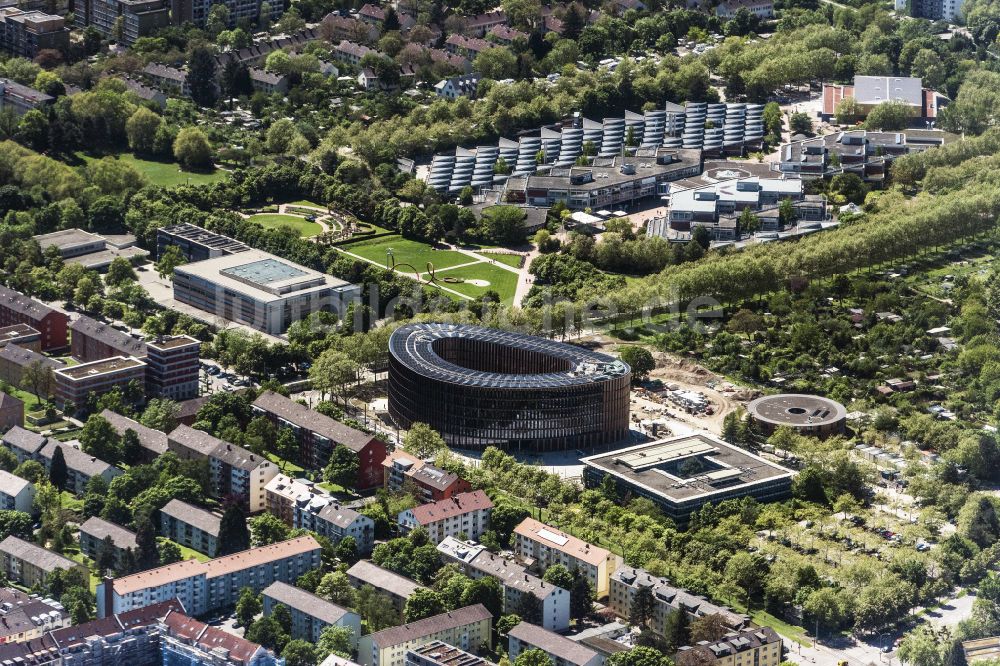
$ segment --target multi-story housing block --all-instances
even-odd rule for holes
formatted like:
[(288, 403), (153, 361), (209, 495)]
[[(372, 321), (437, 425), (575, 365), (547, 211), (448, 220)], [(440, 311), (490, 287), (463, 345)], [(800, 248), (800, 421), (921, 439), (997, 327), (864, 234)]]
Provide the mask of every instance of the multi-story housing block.
[(355, 649), (361, 633), (361, 619), (359, 615), (295, 586), (282, 582), (274, 582), (262, 591), (264, 616), (270, 616), (278, 604), (284, 605), (290, 610), (292, 621), (290, 634), (293, 639), (302, 639), (314, 644), (318, 643), (321, 634), (326, 627), (333, 626), (346, 627), (352, 631), (351, 649)]
[(396, 449), (388, 455), (383, 462), (384, 482), (385, 489), (391, 492), (399, 492), (406, 488), (414, 492), (418, 500), (426, 503), (447, 499), (457, 494), (472, 491), (471, 484), (457, 475), (436, 467), (400, 449)]
[(159, 337), (146, 343), (147, 353), (145, 359), (147, 366), (146, 386), (148, 395), (171, 399), (178, 401), (197, 397), (200, 366), (200, 342), (189, 335)]
[(65, 366), (63, 362), (32, 350), (23, 348), (15, 344), (9, 343), (0, 348), (0, 378), (18, 388), (31, 391), (38, 390), (43, 397), (49, 397), (54, 393), (55, 387), (54, 374), (47, 380), (37, 386), (25, 381), (25, 370), (30, 367), (36, 365), (55, 371)]
[(56, 404), (64, 408), (71, 405), (79, 409), (84, 409), (91, 395), (101, 395), (117, 388), (125, 389), (131, 382), (136, 382), (140, 387), (144, 386), (147, 366), (145, 362), (135, 357), (117, 356), (78, 365), (62, 367), (54, 371), (55, 383), (54, 397)]
[(167, 452), (167, 435), (163, 432), (146, 426), (134, 420), (107, 409), (101, 412), (100, 416), (106, 420), (119, 435), (123, 437), (130, 430), (136, 434), (143, 451), (143, 459), (147, 462), (151, 462)]
[(347, 572), (348, 579), (352, 586), (358, 589), (366, 585), (373, 587), (376, 591), (389, 597), (392, 601), (397, 611), (402, 612), (407, 599), (417, 590), (423, 588), (418, 583), (406, 577), (378, 566), (366, 560), (361, 560), (353, 565)]
[(16, 397), (0, 391), (0, 432), (3, 432), (15, 426), (24, 426), (24, 402)]
[(85, 493), (87, 483), (95, 476), (103, 477), (109, 484), (113, 478), (122, 474), (121, 469), (83, 451), (78, 440), (73, 440), (62, 442), (50, 437), (42, 448), (38, 450), (35, 459), (43, 464), (47, 471), (51, 470), (52, 459), (56, 448), (61, 448), (67, 469), (67, 478), (64, 489), (81, 496)]
[(40, 638), (47, 632), (69, 626), (71, 619), (70, 615), (58, 601), (23, 592), (13, 588), (5, 587), (0, 589), (0, 644), (30, 641)]
[(68, 49), (70, 31), (65, 24), (65, 19), (61, 16), (35, 10), (25, 11), (16, 7), (9, 6), (0, 8), (0, 48), (10, 54), (29, 59), (36, 58), (41, 50), (54, 50), (65, 54)]
[(22, 348), (35, 352), (41, 352), (41, 333), (27, 324), (17, 324), (0, 328), (0, 346), (4, 346), (8, 344), (14, 344)]
[(0, 470), (0, 510), (13, 510), (31, 514), (34, 510), (33, 503), (35, 493), (34, 484), (5, 470)]
[(105, 539), (111, 537), (111, 545), (114, 550), (117, 564), (121, 564), (127, 550), (137, 553), (138, 547), (136, 533), (116, 524), (102, 519), (96, 516), (91, 516), (80, 527), (80, 548), (81, 552), (96, 561), (105, 546)]
[(492, 646), (491, 614), (481, 603), (363, 636), (359, 642), (358, 659), (363, 666), (404, 666), (407, 652), (432, 641), (440, 641), (467, 651), (478, 650), (480, 645)]
[(524, 519), (514, 530), (515, 540), (515, 550), (520, 556), (534, 560), (539, 571), (543, 571), (554, 564), (561, 564), (571, 571), (577, 569), (588, 578), (598, 598), (608, 595), (610, 574), (617, 568), (618, 557), (606, 549), (590, 544), (529, 517)]
[(41, 333), (41, 350), (46, 351), (66, 348), (68, 343), (67, 334), (69, 319), (67, 315), (11, 289), (0, 286), (0, 326), (9, 326), (15, 324), (27, 324)]
[(0, 543), (0, 569), (8, 580), (15, 582), (26, 587), (32, 587), (45, 584), (51, 574), (55, 571), (77, 569), (87, 573), (86, 567), (56, 553), (14, 536), (9, 536)]
[(235, 604), (242, 588), (249, 587), (258, 593), (275, 581), (293, 582), (307, 572), (319, 566), (321, 547), (310, 535), (244, 551), (205, 562), (189, 560), (111, 580), (107, 579), (98, 585), (97, 594), (99, 617), (147, 606), (177, 597), (188, 612), (198, 615)]
[(294, 479), (278, 473), (265, 487), (265, 507), (268, 512), (278, 517), (291, 527), (305, 529), (315, 532), (337, 544), (345, 537), (351, 536), (355, 541), (359, 553), (365, 554), (370, 553), (374, 546), (374, 522), (371, 518), (345, 506), (336, 499), (306, 479)]
[(233, 444), (227, 443), (216, 448), (209, 457), (212, 486), (216, 497), (236, 496), (244, 499), (251, 513), (263, 511), (265, 507), (265, 485), (278, 474), (278, 466), (266, 458)]
[(386, 456), (386, 444), (376, 437), (355, 429), (272, 391), (265, 391), (254, 401), (252, 408), (255, 414), (267, 416), (278, 428), (290, 428), (296, 436), (300, 445), (298, 462), (309, 469), (321, 469), (326, 466), (335, 447), (339, 445), (345, 446), (357, 456), (359, 464), (357, 489), (364, 490), (381, 485), (383, 480), (382, 463)]
[(462, 493), (447, 499), (418, 506), (401, 512), (398, 516), (398, 524), (405, 533), (420, 526), (426, 530), (432, 543), (437, 544), (446, 538), (462, 536), (466, 539), (478, 539), (489, 527), (490, 516), (493, 508), (493, 503), (481, 489), (472, 492)]
[(182, 545), (213, 557), (217, 551), (221, 520), (221, 516), (174, 498), (160, 510), (160, 534)]
[(515, 659), (523, 652), (533, 649), (538, 649), (546, 653), (554, 666), (603, 666), (604, 658), (597, 652), (577, 642), (531, 623), (521, 621), (508, 634), (509, 648), (509, 658)]
[(693, 646), (682, 646), (676, 656), (676, 663), (681, 666), (775, 666), (782, 661), (782, 639), (772, 628), (767, 626), (756, 629), (750, 629), (730, 633), (717, 641), (703, 642)]
[(76, 24), (80, 27), (94, 26), (104, 37), (115, 37), (123, 46), (131, 46), (140, 37), (148, 35), (155, 30), (170, 24), (169, 5), (163, 0), (83, 0), (76, 4)]

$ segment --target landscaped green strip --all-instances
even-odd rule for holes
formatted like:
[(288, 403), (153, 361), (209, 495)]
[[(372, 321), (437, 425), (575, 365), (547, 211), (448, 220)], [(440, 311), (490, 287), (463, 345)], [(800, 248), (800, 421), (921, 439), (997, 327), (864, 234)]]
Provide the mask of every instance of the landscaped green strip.
[[(496, 291), (504, 303), (510, 304), (513, 300), (516, 289), (518, 278), (517, 274), (500, 267), (483, 262), (474, 265), (444, 270), (437, 273), (438, 285), (474, 298), (481, 296), (490, 290)], [(470, 282), (452, 283), (446, 282), (443, 278), (460, 278), (464, 280), (484, 280), (490, 284), (483, 286), (477, 286)]]
[[(189, 171), (183, 171), (177, 163), (154, 161), (141, 158), (129, 153), (123, 153), (110, 156), (122, 162), (129, 164), (147, 177), (152, 184), (164, 187), (174, 187), (187, 184), (194, 185), (205, 185), (224, 180), (228, 175), (228, 171), (216, 170), (211, 172)], [(89, 163), (104, 157), (82, 153), (76, 155), (85, 162)]]
[(288, 227), (298, 232), (301, 237), (311, 237), (320, 233), (323, 229), (318, 223), (309, 221), (301, 217), (275, 213), (265, 213), (250, 216), (249, 221), (260, 224), (266, 228), (273, 229), (284, 227)]
[(480, 254), (488, 259), (516, 268), (521, 268), (524, 258), (522, 255), (516, 254), (498, 253), (482, 251)]
[[(387, 250), (391, 250), (397, 264), (409, 264), (421, 273), (426, 272), (429, 261), (437, 270), (475, 261), (473, 257), (450, 250), (436, 250), (430, 245), (397, 236), (390, 236), (339, 246), (344, 250), (386, 266)], [(410, 268), (401, 267), (400, 270), (410, 273)]]

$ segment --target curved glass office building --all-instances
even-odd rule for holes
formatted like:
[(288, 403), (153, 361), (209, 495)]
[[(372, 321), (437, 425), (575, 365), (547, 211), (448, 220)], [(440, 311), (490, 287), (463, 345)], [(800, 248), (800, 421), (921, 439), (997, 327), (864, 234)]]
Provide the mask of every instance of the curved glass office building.
[(629, 365), (613, 357), (547, 339), (476, 326), (432, 323), (407, 325), (396, 330), (390, 337), (389, 384), (389, 414), (399, 427), (406, 428), (416, 422), (424, 422), (440, 432), (450, 446), (480, 450), (488, 446), (521, 451), (545, 451), (595, 447), (623, 439), (628, 435), (630, 371)]

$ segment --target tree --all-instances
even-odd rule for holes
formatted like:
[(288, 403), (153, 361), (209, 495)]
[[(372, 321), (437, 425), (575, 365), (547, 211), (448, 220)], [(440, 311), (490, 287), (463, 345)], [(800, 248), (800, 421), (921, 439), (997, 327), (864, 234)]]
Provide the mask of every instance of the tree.
[(370, 585), (363, 585), (357, 592), (355, 608), (366, 622), (370, 631), (374, 632), (400, 623), (399, 616), (391, 599), (386, 595), (379, 592)]
[(357, 482), (357, 478), (360, 468), (359, 456), (344, 445), (338, 444), (332, 451), (328, 464), (324, 470), (324, 477), (326, 481), (347, 488), (354, 488)]
[(624, 346), (619, 348), (619, 352), (620, 358), (630, 366), (632, 370), (632, 376), (634, 381), (640, 381), (645, 380), (648, 376), (656, 367), (655, 361), (650, 351), (644, 347), (637, 345)]
[(951, 636), (947, 629), (941, 629), (940, 634), (933, 626), (923, 625), (907, 633), (899, 644), (898, 656), (901, 662), (913, 666), (945, 666), (945, 647), (951, 640)]
[(461, 603), (463, 607), (477, 604), (481, 604), (487, 608), (494, 617), (499, 617), (503, 609), (504, 599), (504, 594), (502, 586), (499, 580), (490, 576), (486, 576), (471, 581), (466, 587), (462, 594)]
[(145, 107), (140, 106), (129, 118), (125, 127), (129, 148), (138, 154), (155, 154), (156, 134), (163, 122), (159, 115)]
[(53, 369), (45, 364), (39, 359), (31, 362), (24, 369), (22, 375), (22, 381), (29, 386), (36, 398), (36, 404), (40, 406), (42, 402), (50, 397), (54, 388), (55, 379)]
[(57, 446), (53, 453), (49, 473), (50, 482), (59, 489), (64, 491), (68, 477), (68, 470), (63, 451), (62, 446)]
[[(524, 241), (526, 234), (524, 220), (526, 215), (522, 209), (516, 206), (503, 205), (489, 207), (483, 210), (482, 221), (485, 239), (500, 245), (514, 245)], [(491, 51), (500, 50), (507, 51), (507, 49), (491, 49)]]
[(250, 547), (250, 535), (247, 525), (246, 516), (242, 505), (238, 502), (230, 502), (226, 507), (220, 522), (217, 552), (211, 555), (216, 557), (246, 550)]
[(250, 546), (255, 548), (265, 546), (289, 539), (290, 530), (288, 526), (280, 519), (272, 514), (264, 513), (249, 520), (249, 529), (251, 537), (250, 542)]
[(690, 630), (690, 643), (696, 643), (703, 641), (707, 641), (712, 642), (720, 639), (730, 630), (726, 623), (725, 618), (717, 614), (709, 614), (696, 619), (691, 623)]
[(184, 265), (187, 261), (185, 255), (179, 246), (175, 245), (168, 245), (160, 256), (155, 265), (158, 274), (161, 279), (169, 277), (172, 278), (174, 270), (177, 266)]
[(835, 108), (835, 113), (836, 121), (840, 124), (847, 124), (855, 122), (860, 116), (862, 112), (861, 106), (854, 97), (843, 97), (837, 104)]
[(426, 423), (413, 423), (403, 440), (403, 449), (421, 459), (427, 459), (433, 457), (442, 450), (447, 450), (447, 446), (442, 437)]
[(351, 627), (331, 625), (323, 629), (317, 644), (319, 656), (324, 658), (331, 654), (335, 654), (346, 659), (351, 658), (352, 646), (355, 639)]
[(240, 626), (248, 627), (253, 623), (254, 619), (263, 609), (263, 605), (259, 595), (251, 587), (244, 587), (241, 591), (235, 607), (235, 616)]
[(514, 666), (554, 666), (552, 660), (547, 653), (537, 647), (521, 652), (514, 661)]
[(256, 643), (280, 653), (289, 640), (288, 634), (284, 632), (282, 628), (275, 618), (266, 616), (258, 619), (246, 630), (245, 637), (250, 641)]
[(628, 651), (617, 653), (609, 657), (606, 661), (607, 666), (671, 666), (671, 660), (661, 652), (653, 648), (644, 646), (637, 646)]
[(177, 424), (176, 416), (179, 410), (179, 405), (175, 401), (165, 398), (155, 398), (149, 401), (139, 420), (145, 426), (163, 432), (169, 432), (175, 428)]
[(404, 617), (406, 622), (412, 622), (434, 616), (442, 613), (446, 611), (445, 604), (438, 593), (427, 588), (418, 588), (407, 599), (404, 610)]
[(798, 112), (791, 115), (789, 122), (790, 129), (793, 133), (806, 134), (811, 134), (813, 130), (813, 122), (808, 113), (802, 112)]
[(181, 561), (183, 558), (182, 552), (178, 544), (168, 540), (164, 540), (159, 543), (158, 547), (159, 563), (161, 566)]
[(98, 572), (102, 574), (110, 571), (115, 567), (117, 558), (116, 555), (116, 549), (112, 537), (109, 535), (103, 539), (99, 545), (95, 560), (95, 564)]
[(630, 609), (629, 623), (639, 627), (646, 627), (654, 615), (656, 606), (656, 602), (651, 590), (649, 587), (640, 587), (634, 597)]
[(160, 555), (156, 539), (156, 532), (152, 522), (147, 516), (141, 516), (135, 520), (137, 552), (136, 556), (139, 566), (143, 569), (155, 567), (159, 563)]
[(30, 514), (24, 512), (13, 510), (0, 510), (0, 540), (5, 539), (9, 536), (14, 536), (26, 540), (31, 540), (32, 536), (34, 520)]
[(335, 545), (335, 553), (337, 558), (341, 561), (348, 564), (354, 564), (359, 558), (357, 543), (353, 536), (345, 536)]
[(730, 319), (727, 326), (728, 330), (735, 334), (742, 334), (746, 335), (748, 341), (752, 341), (752, 335), (764, 329), (764, 321), (761, 316), (748, 309), (744, 308), (737, 311)]
[(691, 634), (690, 619), (687, 613), (682, 608), (669, 614), (664, 623), (664, 637), (670, 651), (673, 652), (685, 645), (689, 645), (691, 640)]
[(201, 106), (206, 107), (214, 106), (217, 98), (217, 94), (215, 81), (216, 75), (216, 65), (211, 51), (206, 46), (196, 46), (191, 52), (188, 62), (188, 70), (187, 79), (192, 100)]
[(829, 629), (833, 629), (839, 626), (846, 618), (843, 606), (835, 590), (828, 587), (822, 587), (811, 592), (803, 604), (803, 610), (823, 627)]
[(310, 643), (301, 639), (296, 639), (288, 642), (280, 654), (285, 661), (286, 666), (315, 666), (318, 657), (316, 648)]
[(1000, 523), (994, 502), (991, 497), (977, 493), (970, 496), (963, 506), (956, 521), (958, 526), (958, 533), (982, 548), (992, 546), (1000, 537)]
[(575, 581), (571, 590), (570, 611), (571, 617), (581, 620), (591, 613), (593, 605), (594, 592), (592, 585), (585, 575), (578, 570), (574, 570)]
[(137, 278), (136, 273), (128, 259), (119, 256), (112, 260), (105, 277), (105, 283), (110, 286), (117, 286), (130, 281), (134, 282)]
[(555, 586), (568, 590), (572, 589), (575, 579), (572, 573), (562, 564), (555, 564), (548, 567), (543, 574), (543, 580)]
[(865, 127), (870, 130), (893, 131), (899, 131), (906, 128), (911, 118), (910, 109), (903, 101), (887, 101), (881, 103), (869, 112), (865, 122)]
[(346, 406), (348, 385), (356, 381), (358, 374), (358, 365), (345, 352), (335, 349), (328, 349), (318, 356), (309, 370), (309, 375), (313, 389), (321, 391), (321, 397), (325, 398), (328, 392), (338, 392), (343, 398)]
[(109, 462), (117, 462), (121, 457), (121, 437), (107, 419), (95, 414), (90, 416), (80, 433), (79, 440), (83, 451), (99, 459)]
[(212, 149), (207, 137), (201, 130), (195, 127), (186, 127), (181, 129), (174, 141), (173, 147), (174, 157), (183, 167), (191, 169), (206, 169), (212, 167)]
[(327, 599), (341, 606), (354, 606), (355, 602), (355, 591), (346, 575), (343, 571), (336, 571), (324, 575), (321, 580), (315, 591), (317, 595)]

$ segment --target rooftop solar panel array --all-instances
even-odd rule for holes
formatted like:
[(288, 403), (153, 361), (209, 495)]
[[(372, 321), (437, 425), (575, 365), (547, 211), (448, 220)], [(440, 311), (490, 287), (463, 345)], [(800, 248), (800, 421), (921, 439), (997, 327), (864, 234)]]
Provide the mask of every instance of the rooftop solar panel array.
[(644, 149), (669, 148), (697, 149), (718, 153), (736, 149), (764, 138), (763, 106), (759, 104), (690, 103), (685, 106), (668, 104), (667, 108), (639, 113), (627, 112), (623, 118), (605, 118), (601, 122), (584, 118), (579, 127), (541, 128), (535, 136), (527, 136), (514, 140), (501, 138), (497, 145), (480, 146), (474, 149), (456, 148), (454, 153), (434, 155), (427, 177), (428, 184), (439, 192), (457, 193), (467, 186), (477, 189), (494, 184), (494, 166), (501, 157), (515, 176), (533, 175), (539, 169), (538, 156), (542, 152), (544, 165), (560, 168), (572, 167), (589, 143), (594, 149), (593, 157), (612, 158), (620, 154), (627, 145)]

